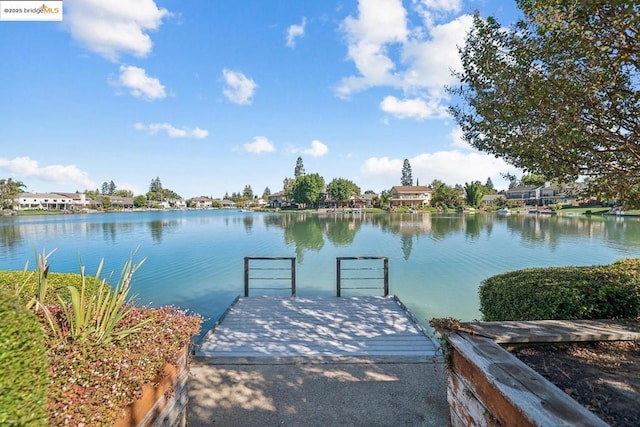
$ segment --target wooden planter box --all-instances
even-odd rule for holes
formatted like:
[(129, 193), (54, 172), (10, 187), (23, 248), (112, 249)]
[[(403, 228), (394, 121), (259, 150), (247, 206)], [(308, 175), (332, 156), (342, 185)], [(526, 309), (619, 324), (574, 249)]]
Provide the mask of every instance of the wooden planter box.
[(188, 376), (188, 353), (186, 348), (180, 352), (176, 365), (166, 364), (162, 373), (158, 374), (152, 382), (143, 386), (142, 396), (126, 408), (126, 414), (115, 423), (113, 427), (152, 426), (178, 426), (185, 427), (187, 423), (187, 414), (188, 392), (187, 384)]
[(536, 322), (484, 322), (464, 324), (462, 330), (445, 336), (449, 347), (447, 357), (449, 366), (447, 396), (450, 407), (450, 423), (452, 427), (485, 426), (607, 426), (607, 424), (502, 347), (497, 343), (538, 343), (619, 340), (637, 339), (639, 335), (623, 330), (617, 330), (594, 321), (567, 322), (559, 321), (540, 321)]

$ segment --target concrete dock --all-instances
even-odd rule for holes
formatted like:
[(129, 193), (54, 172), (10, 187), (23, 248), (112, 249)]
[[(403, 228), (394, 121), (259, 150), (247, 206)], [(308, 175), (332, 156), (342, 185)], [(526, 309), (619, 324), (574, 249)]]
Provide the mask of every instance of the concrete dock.
[(249, 297), (237, 299), (203, 340), (192, 361), (189, 398), (189, 426), (269, 426), (273, 425), (306, 426), (445, 426), (449, 423), (449, 409), (446, 398), (446, 373), (437, 344), (396, 297), (323, 297), (305, 298)]

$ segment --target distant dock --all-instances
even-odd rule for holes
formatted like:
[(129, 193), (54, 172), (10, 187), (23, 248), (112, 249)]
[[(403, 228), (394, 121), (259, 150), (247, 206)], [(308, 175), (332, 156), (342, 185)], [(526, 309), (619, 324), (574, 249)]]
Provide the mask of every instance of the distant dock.
[(358, 297), (286, 297), (258, 296), (254, 297), (238, 297), (214, 327), (204, 338), (194, 356), (200, 363), (221, 364), (255, 363), (262, 364), (324, 362), (328, 363), (345, 362), (354, 363), (361, 362), (410, 363), (429, 362), (438, 356), (437, 345), (401, 302), (395, 297), (370, 296)]

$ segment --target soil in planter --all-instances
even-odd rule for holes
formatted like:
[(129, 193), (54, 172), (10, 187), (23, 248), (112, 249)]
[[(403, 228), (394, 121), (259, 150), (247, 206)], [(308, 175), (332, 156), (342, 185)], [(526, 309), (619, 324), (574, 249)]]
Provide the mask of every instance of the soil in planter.
[(613, 426), (638, 426), (640, 410), (640, 345), (635, 342), (598, 342), (585, 344), (569, 344), (545, 345), (516, 349), (512, 353), (603, 420)]

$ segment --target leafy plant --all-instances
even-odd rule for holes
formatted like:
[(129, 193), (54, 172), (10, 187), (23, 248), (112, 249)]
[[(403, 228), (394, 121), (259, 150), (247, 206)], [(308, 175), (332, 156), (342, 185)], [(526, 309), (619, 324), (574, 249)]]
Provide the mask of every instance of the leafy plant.
[[(124, 266), (118, 283), (113, 290), (103, 278), (97, 292), (87, 296), (86, 287), (87, 279), (85, 275), (85, 267), (81, 266), (80, 270), (81, 280), (81, 286), (80, 290), (73, 286), (68, 287), (71, 297), (71, 303), (67, 305), (63, 299), (59, 297), (60, 305), (69, 328), (69, 334), (72, 340), (99, 345), (108, 343), (139, 331), (151, 319), (145, 319), (131, 325), (126, 329), (116, 330), (116, 326), (133, 310), (133, 305), (129, 303), (129, 296), (131, 281), (135, 272), (144, 263), (145, 259), (134, 265), (132, 257)], [(97, 280), (101, 275), (103, 264), (103, 259), (99, 264), (96, 276)]]
[[(37, 286), (35, 292), (24, 307), (28, 310), (32, 310), (36, 313), (41, 312), (54, 334), (60, 337), (62, 336), (55, 319), (53, 315), (46, 305), (46, 299), (49, 286), (48, 277), (49, 271), (48, 258), (57, 250), (55, 249), (48, 253), (43, 248), (42, 255), (35, 251), (36, 265)], [(24, 278), (22, 285), (17, 289), (16, 296), (21, 293), (31, 276), (34, 272), (27, 273), (28, 269), (28, 261), (23, 271)]]
[(618, 261), (610, 265), (583, 267), (534, 268), (504, 273), (485, 279), (479, 288), (480, 310), (483, 314), (483, 320), (491, 321), (513, 320), (576, 319), (632, 318), (640, 316), (640, 259), (628, 259)]

